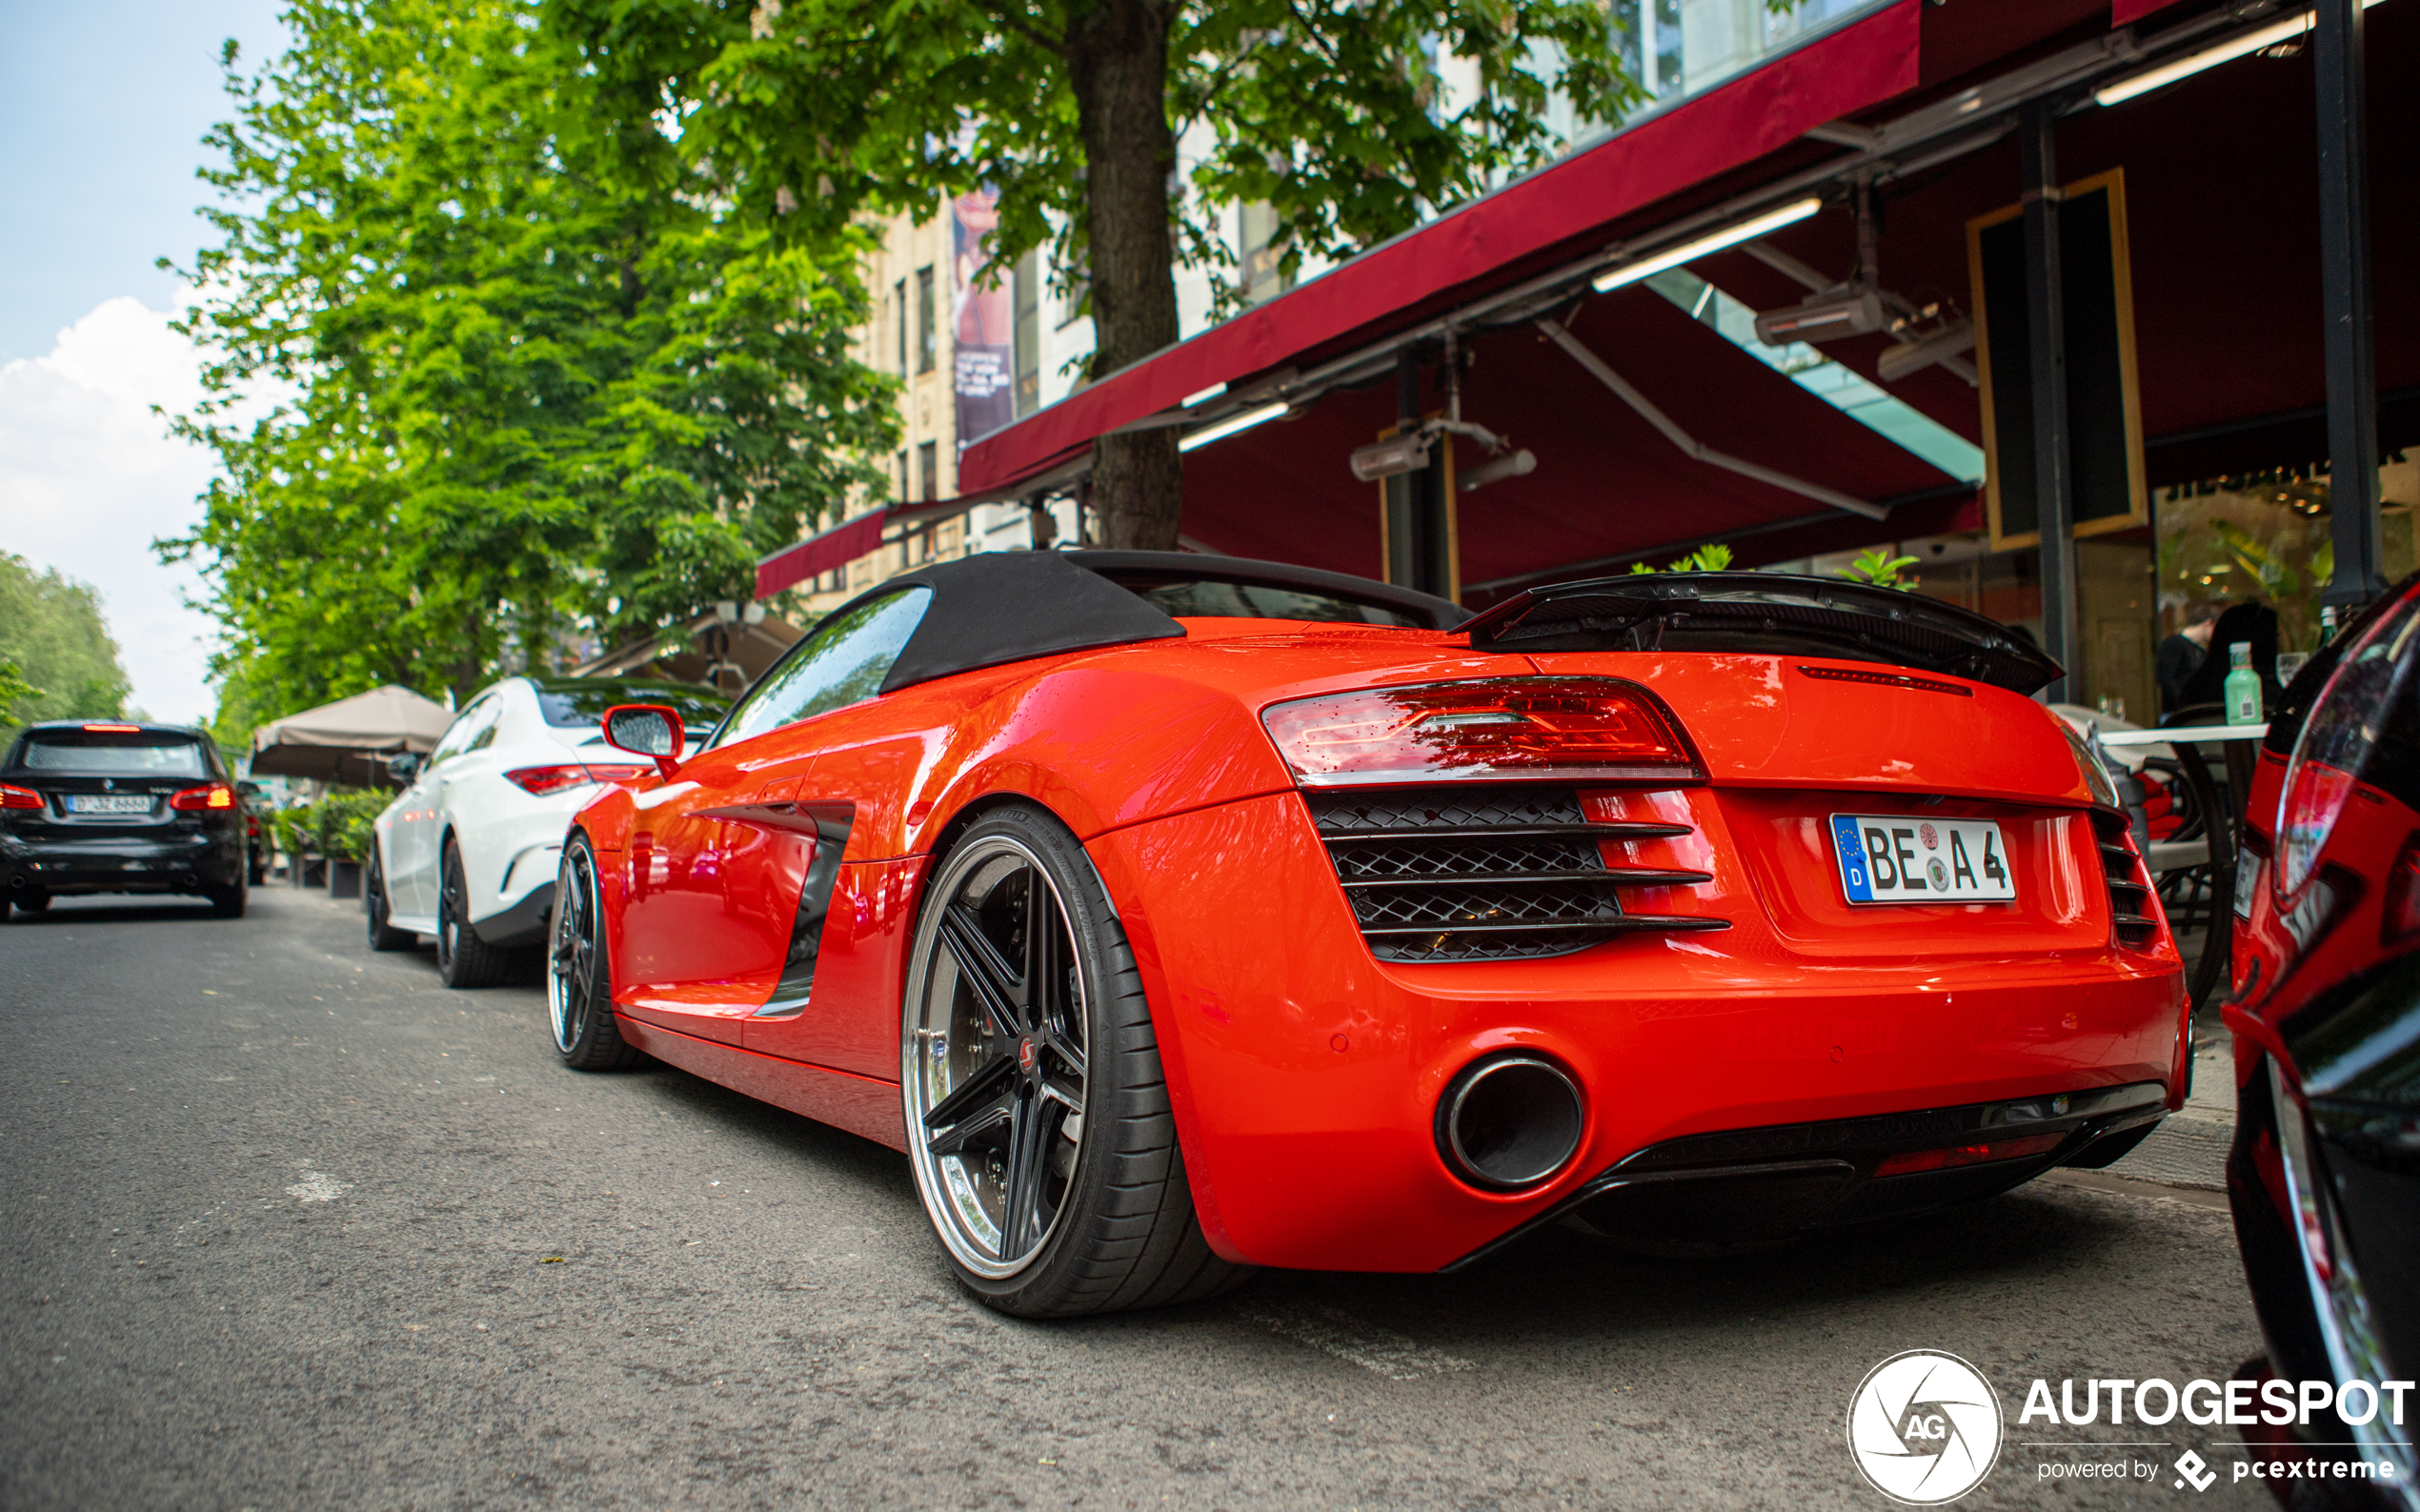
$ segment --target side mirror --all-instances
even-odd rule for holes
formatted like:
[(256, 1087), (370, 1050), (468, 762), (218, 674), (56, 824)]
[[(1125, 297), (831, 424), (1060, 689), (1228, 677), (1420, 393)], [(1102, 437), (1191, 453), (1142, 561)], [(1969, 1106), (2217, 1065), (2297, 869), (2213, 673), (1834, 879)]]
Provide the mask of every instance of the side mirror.
[(408, 786), (416, 776), (425, 765), (425, 757), (417, 753), (405, 752), (387, 757), (386, 769), (391, 778), (399, 785)]
[(676, 772), (685, 745), (685, 729), (680, 714), (669, 706), (637, 704), (613, 706), (604, 713), (602, 724), (607, 745), (652, 759), (662, 776), (669, 778)]

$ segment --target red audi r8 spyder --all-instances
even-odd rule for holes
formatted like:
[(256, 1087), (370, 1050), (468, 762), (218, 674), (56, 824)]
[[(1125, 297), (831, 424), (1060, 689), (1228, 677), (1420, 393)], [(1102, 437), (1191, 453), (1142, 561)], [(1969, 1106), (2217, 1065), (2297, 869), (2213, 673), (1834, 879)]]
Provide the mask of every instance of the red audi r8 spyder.
[(556, 1048), (575, 1068), (621, 1067), (640, 1053), (904, 1150), (938, 1240), (963, 1283), (1003, 1311), (1047, 1317), (1191, 1300), (1253, 1267), (1450, 1270), (1554, 1220), (1667, 1248), (1743, 1245), (1999, 1192), (2055, 1165), (2106, 1164), (2183, 1100), (2188, 1059), (2181, 966), (2106, 774), (2029, 694), (2057, 668), (1990, 621), (1918, 596), (1841, 582), (1749, 574), (1656, 575), (1538, 589), (1469, 619), (1450, 602), (1341, 575), (1196, 554), (1088, 551), (987, 554), (897, 575), (829, 616), (759, 679), (692, 758), (673, 710), (631, 705), (608, 715), (609, 737), (660, 767), (582, 809), (567, 840), (553, 936), (550, 996)]

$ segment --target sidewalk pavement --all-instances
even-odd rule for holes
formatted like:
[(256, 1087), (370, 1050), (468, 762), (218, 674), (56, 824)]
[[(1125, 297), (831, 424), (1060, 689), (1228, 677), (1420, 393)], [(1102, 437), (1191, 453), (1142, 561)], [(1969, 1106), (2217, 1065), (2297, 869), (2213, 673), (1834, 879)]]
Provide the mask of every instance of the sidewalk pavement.
[(2213, 1032), (2196, 1024), (2196, 1061), (2191, 1090), (2185, 1107), (2168, 1118), (2135, 1150), (2107, 1168), (2108, 1176), (2215, 1193), (2225, 1191), (2225, 1159), (2233, 1136), (2235, 1114), (2234, 1067), (2230, 1040), (2223, 1030)]

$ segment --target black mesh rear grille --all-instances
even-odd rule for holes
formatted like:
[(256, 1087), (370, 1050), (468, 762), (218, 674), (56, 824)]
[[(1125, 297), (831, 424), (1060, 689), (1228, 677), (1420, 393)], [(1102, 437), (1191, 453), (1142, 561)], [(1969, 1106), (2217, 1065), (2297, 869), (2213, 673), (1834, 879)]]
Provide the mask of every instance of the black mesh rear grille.
[(1384, 832), (1430, 829), (1585, 827), (1587, 821), (1573, 791), (1566, 789), (1493, 789), (1478, 786), (1465, 789), (1386, 790), (1361, 794), (1317, 794), (1309, 796), (1321, 834)]
[(2110, 898), (2114, 932), (2122, 944), (2138, 948), (2148, 943), (2157, 930), (2151, 888), (2145, 882), (2138, 861), (2112, 822), (2096, 815), (2097, 844)]
[(1656, 822), (1590, 822), (1571, 789), (1477, 787), (1304, 795), (1363, 936), (1379, 958), (1422, 962), (1531, 958), (1568, 954), (1623, 933), (1727, 928), (1725, 920), (1625, 914), (1619, 896), (1621, 887), (1694, 884), (1711, 879), (1703, 872), (1605, 867), (1599, 847), (1603, 839), (1664, 837), (1691, 833), (1688, 825)]
[(1583, 835), (1529, 836), (1483, 837), (1472, 839), (1409, 840), (1339, 846), (1333, 851), (1340, 877), (1345, 880), (1455, 877), (1527, 873), (1561, 873), (1602, 869), (1596, 841)]

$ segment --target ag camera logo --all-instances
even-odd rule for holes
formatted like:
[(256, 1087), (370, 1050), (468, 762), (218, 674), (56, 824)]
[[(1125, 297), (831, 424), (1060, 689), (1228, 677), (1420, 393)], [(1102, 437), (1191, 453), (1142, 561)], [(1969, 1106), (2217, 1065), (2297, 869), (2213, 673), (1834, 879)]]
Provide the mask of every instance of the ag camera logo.
[(1886, 1498), (1908, 1505), (1938, 1505), (1956, 1501), (1982, 1482), (1995, 1464), (2003, 1438), (2003, 1417), (1995, 1391), (1974, 1367), (1956, 1356), (1930, 1350), (1910, 1350), (1888, 1358), (1867, 1374), (1852, 1397), (1846, 1426), (1848, 1446), (1861, 1475)]

